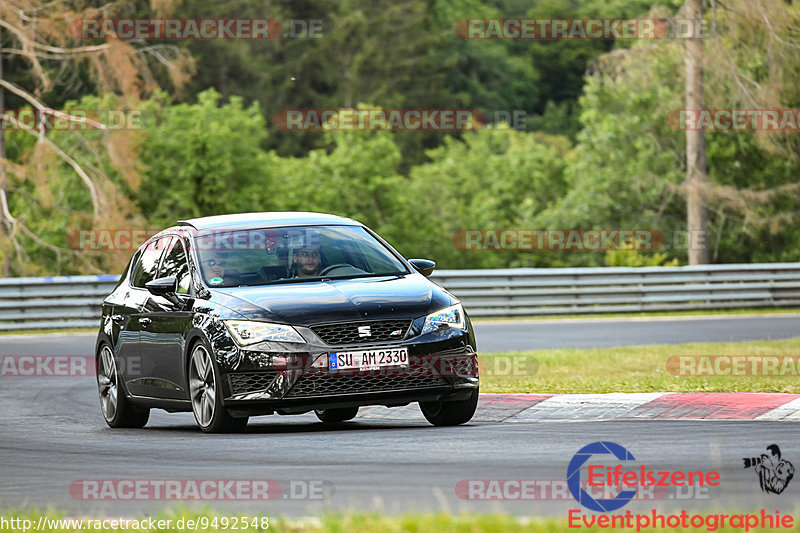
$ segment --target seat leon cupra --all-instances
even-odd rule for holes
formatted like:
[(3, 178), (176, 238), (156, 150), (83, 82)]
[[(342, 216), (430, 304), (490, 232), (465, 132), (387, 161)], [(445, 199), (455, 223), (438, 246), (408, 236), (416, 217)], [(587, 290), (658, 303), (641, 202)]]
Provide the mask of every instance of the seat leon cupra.
[(355, 220), (319, 213), (277, 212), (224, 215), (185, 220), (150, 237), (135, 253), (112, 293), (104, 301), (96, 346), (98, 391), (102, 413), (109, 427), (144, 427), (153, 407), (172, 412), (191, 411), (204, 432), (232, 432), (244, 430), (250, 416), (271, 414), (292, 415), (313, 411), (322, 422), (341, 422), (354, 418), (361, 406), (402, 406), (417, 401), (426, 420), (438, 426), (463, 424), (471, 419), (478, 403), (479, 381), (475, 338), (471, 322), (457, 298), (428, 279), (436, 264), (426, 259), (405, 259), (377, 234)]

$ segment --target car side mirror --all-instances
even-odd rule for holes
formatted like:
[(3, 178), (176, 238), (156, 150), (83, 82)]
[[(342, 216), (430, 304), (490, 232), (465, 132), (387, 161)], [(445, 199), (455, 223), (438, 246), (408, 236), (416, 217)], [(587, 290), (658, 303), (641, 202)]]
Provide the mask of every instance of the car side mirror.
[(177, 280), (176, 276), (168, 276), (166, 277), (158, 278), (146, 283), (145, 288), (152, 294), (160, 296), (166, 296), (175, 294), (177, 291)]
[(436, 266), (436, 262), (425, 259), (410, 259), (409, 261), (414, 268), (420, 273), (427, 277), (429, 277), (433, 272)]

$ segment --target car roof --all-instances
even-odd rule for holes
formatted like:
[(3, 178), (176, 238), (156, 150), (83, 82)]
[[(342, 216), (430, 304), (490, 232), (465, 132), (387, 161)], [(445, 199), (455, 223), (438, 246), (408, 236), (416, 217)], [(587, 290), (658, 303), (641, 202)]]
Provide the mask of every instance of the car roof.
[(200, 231), (215, 230), (229, 230), (227, 231), (289, 226), (318, 225), (353, 225), (360, 226), (360, 223), (351, 219), (330, 214), (311, 212), (255, 212), (251, 213), (230, 214), (204, 217), (178, 221), (178, 225), (184, 227), (188, 226)]

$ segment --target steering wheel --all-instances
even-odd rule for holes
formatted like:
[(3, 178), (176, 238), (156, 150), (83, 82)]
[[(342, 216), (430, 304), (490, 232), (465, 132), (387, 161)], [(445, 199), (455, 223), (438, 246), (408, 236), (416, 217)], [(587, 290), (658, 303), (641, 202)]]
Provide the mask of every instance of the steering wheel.
[(346, 267), (353, 268), (355, 268), (353, 266), (347, 263), (338, 263), (340, 264), (336, 264), (330, 265), (322, 270), (318, 275), (321, 276), (325, 275), (338, 268)]

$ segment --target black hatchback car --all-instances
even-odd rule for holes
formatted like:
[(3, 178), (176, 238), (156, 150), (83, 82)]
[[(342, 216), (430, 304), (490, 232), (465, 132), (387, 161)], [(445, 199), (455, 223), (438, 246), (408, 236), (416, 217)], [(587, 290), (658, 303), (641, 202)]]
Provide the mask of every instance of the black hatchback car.
[(407, 260), (370, 229), (351, 219), (318, 213), (280, 212), (214, 216), (184, 221), (153, 236), (137, 250), (113, 292), (103, 301), (101, 325), (96, 344), (98, 393), (103, 414), (110, 427), (144, 427), (152, 407), (172, 412), (191, 411), (204, 432), (231, 432), (244, 430), (250, 416), (270, 414), (302, 414), (313, 410), (322, 422), (340, 422), (354, 418), (362, 405), (402, 406), (417, 401), (425, 418), (436, 426), (455, 425), (470, 421), (477, 407), (479, 386), (476, 344), (471, 322), (456, 297), (427, 279), (436, 264), (422, 259)]

